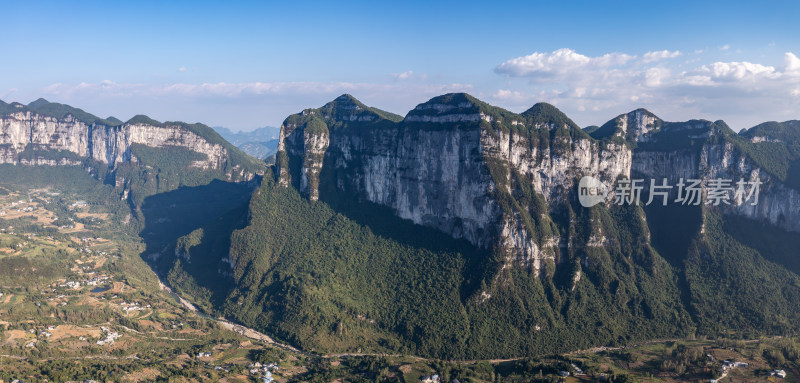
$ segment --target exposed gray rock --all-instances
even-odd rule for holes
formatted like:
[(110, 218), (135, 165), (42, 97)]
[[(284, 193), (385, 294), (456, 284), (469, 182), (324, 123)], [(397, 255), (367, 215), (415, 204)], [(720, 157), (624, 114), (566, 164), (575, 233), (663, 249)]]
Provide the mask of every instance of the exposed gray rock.
[[(158, 126), (145, 123), (129, 123), (116, 126), (108, 126), (98, 123), (86, 123), (69, 114), (61, 118), (57, 118), (40, 114), (34, 111), (23, 109), (17, 112), (0, 115), (0, 164), (41, 165), (82, 165), (82, 159), (92, 159), (107, 166), (112, 169), (122, 162), (137, 161), (131, 154), (132, 145), (139, 144), (153, 148), (180, 147), (205, 155), (205, 159), (192, 162), (191, 167), (204, 170), (224, 170), (226, 178), (230, 180), (250, 180), (255, 176), (252, 172), (238, 165), (227, 166), (230, 159), (230, 154), (227, 149), (218, 143), (214, 143), (192, 131), (178, 124), (162, 124)], [(27, 150), (34, 150), (27, 155), (21, 155)], [(44, 153), (56, 155), (41, 155)]]
[[(331, 182), (327, 189), (389, 207), (400, 217), (444, 232), (485, 248), (499, 245), (507, 254), (507, 265), (524, 265), (540, 271), (546, 263), (559, 263), (559, 248), (604, 246), (609, 243), (599, 226), (586, 238), (537, 237), (530, 225), (531, 206), (503, 205), (501, 194), (516, 195), (521, 191), (519, 182), (529, 182), (534, 192), (543, 198), (550, 210), (569, 202), (581, 177), (592, 176), (611, 186), (620, 178), (645, 178), (646, 189), (651, 178), (659, 183), (666, 177), (673, 186), (679, 179), (701, 178), (704, 191), (713, 178), (763, 180), (757, 205), (735, 201), (728, 205), (707, 208), (767, 221), (791, 230), (800, 230), (800, 194), (760, 169), (731, 143), (717, 137), (727, 125), (700, 120), (678, 123), (665, 122), (643, 108), (620, 116), (596, 130), (605, 137), (597, 140), (583, 132), (553, 107), (541, 104), (520, 115), (494, 108), (464, 94), (452, 94), (438, 97), (416, 107), (401, 121), (390, 121), (348, 96), (343, 96), (319, 109), (309, 109), (287, 119), (282, 126), (278, 151), (287, 158), (278, 164), (278, 182), (287, 187), (296, 176), (300, 191), (313, 200), (320, 198), (320, 183)], [(667, 141), (677, 136), (699, 144), (671, 147)], [(606, 205), (614, 203), (614, 193), (608, 193)], [(326, 172), (332, 175), (326, 180), (319, 177)]]
[[(532, 179), (534, 190), (554, 205), (563, 201), (581, 176), (589, 174), (610, 183), (621, 175), (630, 176), (631, 150), (623, 144), (599, 143), (586, 136), (576, 139), (558, 137), (549, 146), (534, 142), (524, 116), (498, 112), (473, 102), (465, 95), (454, 95), (450, 103), (436, 100), (417, 106), (402, 122), (371, 126), (363, 125), (323, 129), (318, 126), (344, 121), (373, 121), (368, 119), (354, 119), (351, 114), (339, 119), (325, 114), (323, 110), (307, 110), (288, 119), (282, 126), (278, 151), (287, 155), (287, 162), (278, 164), (278, 182), (289, 186), (293, 177), (299, 177), (299, 190), (315, 201), (319, 196), (320, 174), (325, 171), (335, 172), (335, 188), (343, 193), (356, 195), (364, 200), (390, 207), (397, 216), (445, 232), (456, 238), (463, 238), (480, 247), (489, 248), (498, 244), (507, 251), (507, 262), (529, 266), (538, 272), (546, 261), (555, 262), (559, 238), (537, 239), (525, 223), (526, 205), (519, 210), (504, 208), (498, 201), (498, 187), (508, 194), (512, 192), (511, 172), (518, 172), (523, 179)], [(546, 122), (532, 127), (547, 138), (553, 130), (573, 128)], [(503, 169), (505, 179), (496, 179), (489, 166)], [(335, 105), (322, 108), (358, 111), (359, 107)], [(299, 173), (291, 174), (290, 160), (299, 165)]]

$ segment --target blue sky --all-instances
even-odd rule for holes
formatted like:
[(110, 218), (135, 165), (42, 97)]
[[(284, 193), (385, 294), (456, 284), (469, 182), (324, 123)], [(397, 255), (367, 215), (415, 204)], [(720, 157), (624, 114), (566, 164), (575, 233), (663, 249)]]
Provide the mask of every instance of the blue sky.
[(712, 1), (662, 2), (434, 2), (306, 2), (145, 2), (5, 2), (0, 32), (5, 42), (0, 67), (0, 100), (27, 103), (39, 97), (76, 106), (103, 117), (112, 115), (124, 120), (142, 112), (160, 120), (182, 120), (247, 130), (266, 125), (278, 126), (287, 115), (322, 104), (342, 93), (351, 93), (365, 103), (402, 114), (437, 94), (464, 90), (492, 104), (520, 113), (540, 100), (555, 104), (581, 125), (600, 124), (617, 115), (642, 106), (671, 121), (694, 118), (723, 119), (738, 130), (762, 121), (800, 119), (800, 25), (797, 21), (799, 2), (716, 2)]

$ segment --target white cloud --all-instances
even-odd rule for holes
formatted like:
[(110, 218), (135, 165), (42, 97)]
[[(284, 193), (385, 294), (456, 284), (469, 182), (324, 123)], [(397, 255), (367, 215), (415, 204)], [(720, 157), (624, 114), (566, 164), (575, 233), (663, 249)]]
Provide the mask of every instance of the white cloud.
[(424, 80), (427, 78), (427, 74), (416, 74), (412, 71), (410, 70), (405, 72), (392, 74), (392, 77), (396, 80)]
[(596, 68), (605, 68), (625, 64), (636, 57), (618, 53), (611, 53), (596, 57), (590, 57), (577, 53), (573, 50), (565, 48), (549, 53), (534, 52), (533, 54), (512, 59), (500, 64), (495, 68), (495, 72), (513, 77), (536, 77), (547, 78), (565, 74), (579, 69)]
[(515, 93), (519, 93), (517, 92), (513, 92), (509, 90), (500, 89), (495, 93), (493, 95), (494, 98), (505, 99), (510, 97)]
[(728, 44), (724, 44), (726, 45), (721, 46), (719, 49), (723, 51), (726, 51), (730, 49), (730, 45)]
[(748, 62), (716, 62), (706, 66), (701, 67), (700, 71), (708, 74), (712, 80), (725, 81), (755, 81), (759, 79), (774, 79), (780, 77), (780, 73), (778, 73), (774, 67)]
[(800, 58), (799, 58), (791, 52), (786, 52), (784, 56), (784, 63), (786, 72), (800, 72)]
[(683, 54), (679, 51), (674, 51), (663, 50), (659, 51), (654, 51), (648, 52), (644, 54), (641, 61), (644, 63), (654, 62), (656, 61), (678, 57)]
[(393, 76), (395, 79), (399, 79), (401, 80), (411, 78), (413, 75), (413, 71), (408, 71), (401, 73), (397, 74), (393, 74)]
[(95, 83), (82, 82), (77, 84), (55, 83), (43, 88), (37, 93), (26, 97), (44, 97), (53, 101), (70, 104), (98, 115), (113, 115), (123, 120), (137, 114), (144, 113), (158, 120), (200, 121), (213, 126), (225, 126), (237, 129), (249, 129), (265, 125), (278, 126), (288, 116), (309, 107), (319, 106), (344, 93), (350, 93), (367, 104), (400, 114), (404, 114), (418, 104), (432, 97), (451, 92), (463, 92), (476, 93), (472, 84), (455, 83), (390, 82), (386, 83), (332, 82), (237, 82), (156, 84), (148, 83), (116, 83), (109, 80)]
[(648, 69), (644, 73), (645, 81), (645, 85), (649, 87), (656, 87), (662, 85), (662, 82), (666, 80), (670, 77), (670, 72), (668, 69), (660, 67), (653, 67)]
[(187, 68), (186, 70), (186, 67), (182, 67), (178, 68), (178, 71), (181, 72), (186, 72)]
[(410, 85), (403, 85), (376, 83), (331, 82), (253, 82), (231, 83), (224, 82), (195, 84), (189, 83), (155, 84), (119, 83), (106, 80), (98, 83), (87, 83), (83, 82), (75, 85), (56, 83), (42, 89), (45, 94), (64, 96), (72, 96), (80, 94), (105, 94), (121, 96), (153, 96), (176, 95), (192, 97), (221, 97), (232, 98), (265, 95), (288, 95), (333, 94), (351, 92), (390, 92), (405, 89), (412, 89), (423, 93), (457, 91), (468, 91), (473, 89), (473, 85), (454, 83), (450, 84)]
[(518, 100), (524, 97), (522, 93), (518, 91), (514, 91), (510, 90), (501, 89), (492, 94), (492, 98), (500, 100)]
[(712, 120), (725, 119), (733, 128), (745, 128), (767, 120), (800, 119), (800, 58), (791, 51), (771, 62), (751, 61), (713, 61), (701, 55), (690, 55), (692, 62), (668, 59), (681, 56), (680, 51), (652, 51), (637, 55), (618, 52), (588, 56), (567, 48), (547, 53), (536, 52), (500, 63), (493, 70), (504, 77), (494, 87), (477, 89), (470, 84), (450, 83), (434, 83), (411, 70), (386, 77), (383, 82), (293, 82), (119, 83), (111, 81), (53, 84), (30, 94), (13, 93), (13, 97), (34, 99), (43, 96), (54, 101), (68, 103), (98, 114), (123, 117), (145, 112), (158, 119), (201, 121), (212, 124), (248, 127), (279, 123), (288, 115), (308, 107), (321, 105), (343, 93), (351, 93), (368, 104), (402, 114), (431, 97), (445, 93), (465, 91), (514, 111), (521, 111), (540, 101), (553, 103), (581, 124), (601, 124), (615, 115), (643, 106), (667, 119), (707, 118)]
[[(658, 110), (672, 110), (681, 118), (726, 119), (732, 127), (745, 128), (767, 120), (792, 119), (800, 118), (797, 107), (800, 96), (800, 59), (792, 52), (785, 53), (780, 67), (757, 62), (739, 61), (695, 62), (703, 59), (700, 55), (690, 62), (676, 62), (665, 59), (681, 56), (681, 52), (664, 50), (644, 53), (639, 57), (623, 53), (613, 53), (593, 58), (568, 49), (563, 49), (550, 53), (537, 53), (505, 61), (496, 67), (494, 71), (508, 77), (502, 90), (493, 95), (502, 106), (523, 108), (539, 101), (547, 101), (564, 108), (567, 113), (575, 113), (578, 121), (583, 116), (592, 124), (601, 123), (613, 115), (640, 107), (646, 107)], [(607, 60), (602, 57), (626, 58), (618, 60)]]
[(632, 56), (620, 53), (609, 53), (602, 56), (592, 59), (591, 63), (602, 67), (607, 66), (622, 65), (636, 58), (636, 56)]
[(77, 93), (86, 93), (90, 92), (98, 94), (103, 94), (109, 96), (116, 96), (124, 94), (136, 94), (144, 91), (144, 86), (140, 84), (119, 84), (109, 80), (105, 80), (98, 83), (89, 83), (83, 82), (73, 85), (61, 83), (54, 83), (44, 88), (43, 91), (46, 95), (69, 95)]

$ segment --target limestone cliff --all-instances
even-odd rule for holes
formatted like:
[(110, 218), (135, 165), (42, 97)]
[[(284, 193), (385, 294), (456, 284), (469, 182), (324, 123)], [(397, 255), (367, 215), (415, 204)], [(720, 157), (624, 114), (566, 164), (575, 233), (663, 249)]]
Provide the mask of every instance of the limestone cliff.
[[(800, 191), (786, 184), (786, 176), (782, 176), (779, 165), (762, 162), (759, 155), (766, 151), (777, 150), (787, 143), (780, 139), (759, 135), (757, 128), (737, 134), (721, 121), (694, 120), (682, 123), (666, 122), (644, 110), (638, 110), (618, 117), (604, 126), (616, 125), (617, 129), (615, 136), (624, 137), (632, 141), (634, 149), (632, 173), (635, 177), (660, 180), (666, 177), (673, 186), (681, 179), (701, 179), (702, 194), (707, 195), (710, 181), (716, 179), (729, 180), (731, 187), (735, 189), (739, 180), (747, 182), (760, 182), (756, 202), (755, 195), (748, 201), (744, 200), (752, 186), (748, 185), (744, 190), (746, 194), (735, 197), (730, 191), (731, 201), (715, 206), (706, 206), (707, 209), (716, 209), (728, 214), (740, 215), (757, 221), (764, 221), (790, 231), (800, 231)], [(672, 197), (676, 197), (676, 190), (672, 190)]]
[[(200, 124), (188, 124), (177, 122), (161, 123), (143, 116), (137, 116), (125, 123), (114, 119), (100, 119), (78, 109), (40, 99), (26, 106), (18, 103), (0, 105), (0, 164), (27, 165), (63, 165), (82, 166), (96, 173), (99, 167), (105, 167), (100, 173), (114, 173), (123, 164), (140, 162), (135, 149), (137, 145), (148, 148), (171, 150), (175, 148), (195, 153), (187, 165), (187, 170), (205, 171), (217, 174), (219, 178), (229, 181), (248, 181), (261, 171), (262, 165), (242, 153), (216, 134), (212, 129)], [(125, 186), (126, 180), (122, 178), (115, 181), (118, 186)], [(158, 161), (172, 162), (168, 155)]]
[[(583, 132), (571, 121), (553, 107), (542, 103), (519, 115), (490, 106), (466, 94), (448, 94), (419, 105), (402, 120), (390, 118), (346, 95), (319, 109), (310, 109), (287, 119), (281, 130), (278, 167), (279, 181), (283, 186), (296, 182), (300, 190), (314, 200), (319, 198), (320, 183), (329, 182), (327, 190), (348, 195), (392, 208), (397, 216), (446, 232), (456, 238), (464, 238), (477, 246), (488, 248), (499, 245), (506, 250), (508, 262), (532, 266), (538, 273), (545, 262), (556, 262), (558, 238), (556, 233), (544, 233), (532, 227), (532, 222), (544, 221), (532, 196), (518, 196), (521, 182), (532, 184), (534, 192), (543, 197), (545, 202), (555, 205), (566, 199), (576, 180), (586, 174), (608, 181), (630, 174), (631, 152), (624, 144), (598, 142)], [(319, 179), (325, 172), (331, 177)]]
[[(800, 230), (800, 193), (760, 167), (740, 146), (746, 140), (753, 146), (777, 141), (761, 137), (744, 139), (721, 122), (695, 120), (679, 123), (666, 122), (642, 108), (620, 116), (588, 134), (551, 105), (539, 104), (520, 114), (493, 107), (465, 94), (448, 94), (419, 105), (401, 119), (365, 105), (346, 94), (318, 109), (309, 109), (286, 119), (281, 130), (278, 157), (278, 181), (283, 185), (295, 184), (310, 200), (344, 195), (390, 207), (397, 216), (439, 230), (487, 249), (498, 245), (506, 252), (506, 263), (529, 266), (538, 272), (547, 264), (562, 263), (565, 249), (602, 244), (602, 228), (588, 237), (577, 236), (572, 229), (556, 230), (549, 215), (574, 201), (577, 181), (584, 176), (592, 176), (611, 186), (619, 177), (666, 178), (674, 185), (680, 178), (703, 178), (704, 194), (711, 178), (763, 180), (758, 206), (738, 202), (713, 209), (769, 222), (793, 230)], [(608, 193), (606, 205), (613, 203), (614, 193)]]

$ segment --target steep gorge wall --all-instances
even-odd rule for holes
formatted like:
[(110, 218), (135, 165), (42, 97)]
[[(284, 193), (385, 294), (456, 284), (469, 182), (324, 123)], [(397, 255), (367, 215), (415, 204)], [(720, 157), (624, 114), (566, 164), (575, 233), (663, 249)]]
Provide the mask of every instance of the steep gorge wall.
[[(613, 189), (607, 196), (606, 207), (614, 203), (613, 186), (619, 177), (646, 178), (646, 189), (651, 178), (659, 182), (666, 177), (673, 186), (680, 179), (702, 178), (705, 194), (708, 180), (719, 178), (750, 181), (761, 180), (758, 205), (732, 200), (730, 205), (703, 207), (774, 224), (788, 230), (800, 231), (800, 193), (760, 167), (733, 143), (741, 138), (722, 122), (695, 120), (679, 123), (664, 122), (643, 108), (620, 116), (600, 128), (603, 138), (588, 136), (552, 106), (535, 107), (519, 115), (488, 106), (466, 95), (452, 94), (438, 97), (417, 106), (402, 121), (377, 123), (382, 118), (355, 100), (344, 96), (320, 109), (309, 109), (287, 120), (282, 127), (279, 151), (296, 159), (295, 175), (286, 163), (277, 165), (279, 182), (287, 187), (294, 178), (301, 191), (313, 200), (320, 199), (321, 183), (328, 182), (327, 192), (340, 193), (391, 208), (397, 216), (444, 232), (484, 248), (500, 247), (505, 250), (507, 263), (520, 264), (540, 270), (546, 262), (558, 261), (559, 247), (596, 246), (603, 243), (603, 229), (598, 227), (588, 238), (560, 238), (557, 232), (536, 233), (533, 221), (546, 225), (553, 210), (570, 203), (575, 196), (576, 184), (583, 176), (593, 176)], [(543, 199), (549, 211), (536, 211), (530, 199), (520, 198), (528, 186)], [(754, 144), (776, 141), (770, 140), (751, 140)]]
[[(497, 116), (466, 99), (451, 103), (431, 102), (418, 106), (402, 122), (371, 128), (307, 129), (308, 125), (331, 124), (324, 116), (315, 124), (287, 119), (282, 128), (279, 149), (302, 163), (295, 175), (287, 165), (279, 166), (279, 183), (290, 186), (293, 177), (300, 177), (300, 190), (314, 200), (319, 197), (320, 174), (327, 171), (335, 174), (330, 180), (337, 191), (391, 208), (397, 216), (469, 241), (478, 247), (489, 248), (499, 244), (507, 253), (507, 262), (531, 266), (538, 272), (546, 261), (554, 261), (559, 237), (537, 238), (526, 221), (531, 206), (505, 206), (498, 201), (500, 193), (515, 194), (511, 176), (515, 174), (532, 181), (535, 192), (540, 194), (552, 205), (563, 203), (581, 175), (590, 175), (611, 183), (620, 175), (629, 176), (631, 164), (631, 151), (624, 144), (602, 144), (587, 138), (557, 137), (549, 143), (550, 132), (571, 127), (554, 124), (541, 124), (527, 128), (525, 116)], [(304, 111), (303, 115), (314, 115), (313, 111)], [(359, 118), (354, 116), (344, 119), (351, 121)], [(500, 170), (492, 172), (492, 165)]]
[[(131, 161), (131, 145), (140, 144), (156, 148), (178, 146), (206, 155), (206, 160), (194, 162), (193, 167), (204, 169), (221, 169), (230, 154), (221, 145), (212, 143), (189, 130), (178, 126), (158, 126), (136, 123), (112, 127), (98, 124), (87, 124), (70, 115), (60, 119), (39, 114), (29, 111), (13, 113), (0, 117), (0, 163), (13, 164), (45, 164), (49, 165), (66, 164), (80, 164), (79, 158), (90, 158), (105, 164), (112, 168), (119, 163)], [(18, 156), (29, 147), (39, 151), (60, 151), (72, 153), (73, 159), (54, 160), (46, 157), (36, 157), (32, 160)]]
[[(677, 196), (677, 190), (675, 186), (680, 179), (703, 179), (702, 187), (704, 195), (708, 193), (709, 181), (717, 179), (729, 180), (729, 186), (735, 190), (738, 181), (753, 182), (760, 182), (757, 192), (750, 200), (746, 200), (754, 185), (750, 184), (744, 186), (745, 194), (738, 197), (731, 190), (729, 204), (721, 203), (717, 206), (709, 206), (704, 203), (707, 209), (716, 209), (724, 213), (742, 216), (757, 221), (764, 221), (790, 231), (800, 231), (800, 192), (788, 186), (776, 176), (762, 169), (750, 157), (734, 144), (734, 140), (724, 128), (708, 121), (697, 121), (681, 126), (666, 127), (666, 135), (680, 130), (703, 132), (701, 133), (688, 133), (688, 137), (699, 139), (696, 147), (674, 148), (663, 150), (644, 149), (634, 151), (632, 171), (633, 176), (646, 179), (645, 186), (649, 186), (649, 180), (654, 178), (659, 185), (665, 177), (673, 187), (671, 197), (674, 201)], [(639, 142), (658, 142), (660, 136), (653, 134), (652, 121), (640, 119), (629, 126), (633, 131), (642, 133), (633, 133)]]

